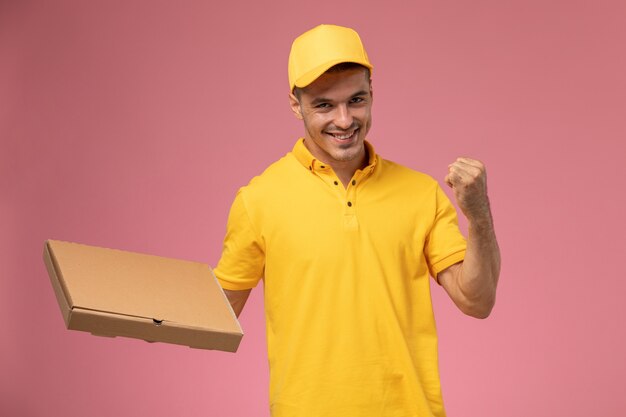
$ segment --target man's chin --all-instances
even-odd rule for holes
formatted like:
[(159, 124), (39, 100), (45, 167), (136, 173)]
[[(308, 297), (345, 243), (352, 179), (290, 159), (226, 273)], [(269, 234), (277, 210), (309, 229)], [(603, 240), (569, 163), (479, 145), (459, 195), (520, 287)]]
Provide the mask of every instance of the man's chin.
[(358, 149), (347, 149), (343, 151), (335, 152), (332, 156), (336, 161), (343, 162), (348, 162), (354, 160), (358, 158), (360, 153)]

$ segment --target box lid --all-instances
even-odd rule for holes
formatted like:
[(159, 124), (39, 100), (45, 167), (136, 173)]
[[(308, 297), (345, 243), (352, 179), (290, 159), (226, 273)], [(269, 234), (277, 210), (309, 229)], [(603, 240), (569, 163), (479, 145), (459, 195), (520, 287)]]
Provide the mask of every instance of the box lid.
[[(239, 324), (226, 298), (209, 266), (201, 263), (53, 240), (47, 240), (44, 255), (57, 297), (68, 328), (72, 328), (72, 313), (81, 310), (81, 327), (89, 327), (78, 329), (111, 336), (120, 335), (182, 344), (209, 349), (235, 350), (243, 333)], [(229, 337), (234, 341), (225, 349), (223, 341)], [(107, 328), (106, 321), (107, 316), (116, 323)], [(132, 330), (133, 326), (139, 329), (144, 322), (146, 328), (140, 331)], [(176, 328), (173, 336), (162, 337)], [(212, 343), (217, 338), (219, 343)], [(90, 322), (95, 326), (91, 329)], [(98, 320), (105, 320), (97, 324)]]

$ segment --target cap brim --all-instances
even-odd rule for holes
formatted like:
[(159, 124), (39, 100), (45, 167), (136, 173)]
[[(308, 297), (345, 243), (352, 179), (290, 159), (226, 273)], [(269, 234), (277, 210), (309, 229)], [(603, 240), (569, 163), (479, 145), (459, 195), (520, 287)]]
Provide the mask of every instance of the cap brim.
[(301, 76), (299, 79), (295, 80), (294, 86), (292, 86), (292, 90), (296, 87), (301, 88), (305, 87), (312, 83), (329, 69), (334, 66), (343, 63), (353, 63), (361, 65), (367, 68), (371, 71), (374, 67), (372, 65), (366, 62), (359, 61), (341, 60), (331, 60), (317, 67)]

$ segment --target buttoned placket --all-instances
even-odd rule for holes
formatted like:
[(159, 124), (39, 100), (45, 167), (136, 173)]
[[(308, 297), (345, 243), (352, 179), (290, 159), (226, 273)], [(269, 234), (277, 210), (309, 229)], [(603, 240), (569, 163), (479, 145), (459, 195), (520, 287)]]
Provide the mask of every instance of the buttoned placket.
[(345, 188), (331, 167), (314, 159), (309, 166), (309, 170), (318, 177), (335, 190), (336, 194), (340, 200), (343, 207), (343, 217), (342, 222), (344, 230), (349, 231), (354, 231), (358, 230), (357, 204), (357, 195), (361, 184), (373, 170), (373, 166), (370, 165), (362, 170), (357, 170), (348, 184)]

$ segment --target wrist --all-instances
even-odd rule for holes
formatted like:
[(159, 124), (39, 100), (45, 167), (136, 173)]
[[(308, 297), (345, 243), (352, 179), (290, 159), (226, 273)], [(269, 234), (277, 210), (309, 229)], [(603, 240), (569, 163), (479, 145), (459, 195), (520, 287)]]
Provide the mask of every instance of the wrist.
[(470, 228), (478, 231), (487, 230), (493, 229), (493, 220), (488, 201), (484, 208), (473, 213), (466, 215), (468, 221), (468, 225)]

